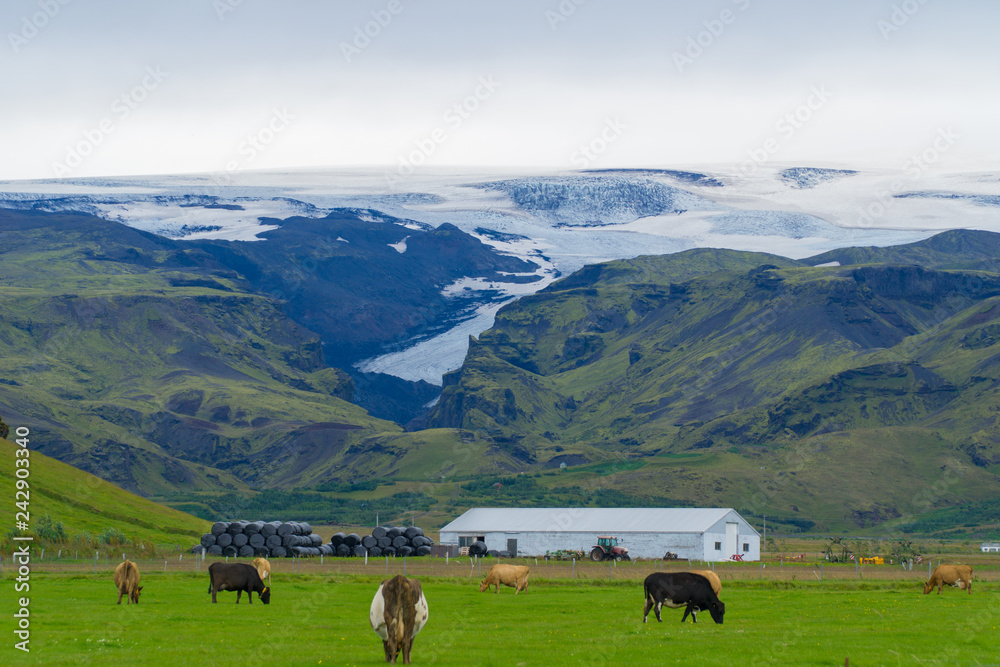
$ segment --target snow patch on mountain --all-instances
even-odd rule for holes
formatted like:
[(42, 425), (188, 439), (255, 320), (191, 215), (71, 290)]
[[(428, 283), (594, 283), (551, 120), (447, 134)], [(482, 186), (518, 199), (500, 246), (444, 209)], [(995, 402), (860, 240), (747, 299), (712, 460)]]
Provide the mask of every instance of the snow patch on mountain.
[(835, 238), (843, 230), (816, 217), (806, 214), (781, 211), (755, 210), (743, 210), (712, 216), (708, 220), (712, 223), (709, 231), (714, 234), (731, 235), (745, 235), (776, 236), (794, 239), (801, 239), (809, 237)]
[(854, 175), (859, 172), (851, 170), (805, 167), (793, 167), (778, 172), (778, 178), (789, 186), (798, 189), (811, 189), (824, 182)]

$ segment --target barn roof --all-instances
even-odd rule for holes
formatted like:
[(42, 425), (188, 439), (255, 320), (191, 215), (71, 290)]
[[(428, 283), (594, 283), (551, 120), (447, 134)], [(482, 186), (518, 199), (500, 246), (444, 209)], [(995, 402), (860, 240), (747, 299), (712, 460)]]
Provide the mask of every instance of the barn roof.
[(441, 532), (597, 532), (612, 534), (634, 532), (681, 532), (702, 533), (732, 513), (746, 523), (732, 508), (472, 508), (442, 528)]

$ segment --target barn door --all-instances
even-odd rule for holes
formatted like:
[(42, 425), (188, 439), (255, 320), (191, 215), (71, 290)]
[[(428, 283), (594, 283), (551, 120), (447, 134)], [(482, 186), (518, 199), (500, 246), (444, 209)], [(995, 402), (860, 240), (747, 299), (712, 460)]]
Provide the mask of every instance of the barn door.
[(733, 555), (739, 553), (738, 548), (738, 523), (734, 522), (726, 522), (726, 539), (724, 556), (728, 558)]
[(517, 554), (517, 538), (507, 538), (507, 551), (515, 558)]

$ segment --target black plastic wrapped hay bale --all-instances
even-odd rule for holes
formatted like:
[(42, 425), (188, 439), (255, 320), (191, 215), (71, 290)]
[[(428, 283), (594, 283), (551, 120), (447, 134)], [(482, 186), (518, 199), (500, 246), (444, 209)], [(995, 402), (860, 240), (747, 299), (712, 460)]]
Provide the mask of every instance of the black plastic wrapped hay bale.
[(352, 556), (364, 557), (367, 553), (367, 548), (359, 544), (352, 548)]
[(223, 533), (227, 532), (229, 526), (229, 522), (224, 522), (220, 521), (216, 522), (212, 525), (211, 532), (212, 534), (217, 536)]
[(361, 537), (355, 533), (351, 533), (346, 536), (344, 540), (344, 544), (352, 548), (361, 544)]
[(370, 557), (376, 557), (381, 556), (383, 552), (381, 548), (377, 546), (369, 547), (368, 554)]
[(425, 536), (417, 536), (411, 540), (411, 543), (414, 547), (431, 546), (433, 545), (433, 540)]
[(271, 536), (277, 534), (277, 528), (280, 523), (278, 522), (267, 522), (263, 524), (259, 532), (266, 538)]
[(384, 549), (388, 547), (392, 546), (392, 537), (384, 536), (377, 539), (378, 545), (380, 548)]
[(387, 530), (387, 536), (393, 539), (401, 535), (405, 532), (405, 529), (400, 527), (389, 527)]
[(397, 548), (397, 555), (402, 556), (411, 556), (414, 552), (414, 548), (408, 545), (404, 545)]
[(223, 551), (223, 548), (217, 544), (208, 548), (208, 553), (212, 555), (222, 555)]
[(378, 545), (378, 539), (371, 535), (366, 535), (361, 538), (361, 545), (365, 547), (366, 549), (370, 549)]
[(409, 542), (407, 538), (403, 535), (399, 535), (392, 539), (392, 546), (398, 548), (408, 544)]
[(404, 534), (408, 539), (412, 541), (414, 537), (422, 536), (423, 532), (421, 528), (414, 526), (405, 528)]
[(486, 555), (492, 557), (496, 558), (499, 557), (499, 551), (497, 550), (488, 550)]
[(416, 549), (413, 555), (416, 556), (426, 556), (431, 554), (432, 550), (430, 546), (424, 545), (416, 548)]
[(241, 533), (233, 535), (232, 540), (232, 545), (238, 549), (243, 547), (247, 545), (249, 540), (248, 536), (244, 533)]
[(254, 556), (254, 547), (247, 544), (239, 548), (238, 553), (240, 557), (248, 558)]
[(371, 532), (371, 536), (377, 539), (385, 537), (387, 532), (387, 528), (379, 526), (376, 526)]
[(280, 524), (277, 528), (277, 534), (283, 537), (293, 534), (295, 530), (294, 526), (290, 523), (286, 522)]
[(207, 533), (202, 536), (200, 541), (200, 545), (207, 549), (212, 546), (217, 542), (215, 535), (211, 533)]
[(339, 557), (346, 557), (351, 555), (351, 547), (345, 544), (341, 544), (336, 547), (337, 553), (335, 554)]
[(484, 541), (474, 541), (469, 547), (469, 556), (481, 556), (486, 555), (487, 551), (487, 547)]
[(285, 557), (287, 556), (287, 552), (285, 548), (281, 546), (276, 547), (271, 549), (270, 550), (271, 557), (278, 558)]
[(330, 544), (335, 548), (343, 544), (346, 537), (346, 534), (342, 532), (339, 532), (334, 534), (331, 538)]
[(329, 544), (324, 544), (319, 547), (321, 555), (328, 556), (334, 556), (336, 553), (336, 548)]
[(266, 547), (273, 549), (282, 546), (282, 537), (276, 534), (272, 534), (266, 538), (265, 543)]
[(222, 555), (229, 557), (234, 557), (238, 555), (238, 549), (230, 545), (223, 548)]
[(312, 526), (307, 522), (301, 522), (300, 526), (302, 535), (309, 535), (313, 533)]
[(498, 552), (498, 557), (503, 558), (511, 558), (512, 556), (510, 552), (505, 550), (502, 550)]
[(250, 535), (248, 539), (248, 544), (255, 548), (265, 547), (266, 538), (258, 532)]
[(229, 532), (220, 534), (216, 538), (216, 543), (220, 548), (224, 549), (232, 545), (233, 537)]
[(306, 536), (311, 540), (311, 546), (318, 547), (322, 546), (323, 542), (321, 536), (315, 533)]
[(227, 532), (232, 535), (239, 534), (243, 533), (243, 529), (247, 522), (243, 521), (231, 522), (227, 528)]
[(196, 544), (190, 549), (190, 553), (196, 554), (200, 554), (201, 552), (207, 550), (205, 549), (207, 548), (200, 544)]
[(255, 534), (259, 534), (263, 528), (264, 522), (262, 521), (256, 521), (252, 522), (249, 522), (244, 529), (244, 534), (249, 536)]
[(261, 546), (259, 547), (254, 547), (254, 556), (265, 557), (263, 558), (268, 558), (270, 554), (270, 550), (265, 546)]
[(382, 556), (396, 556), (397, 552), (396, 548), (392, 546), (388, 546), (382, 549)]

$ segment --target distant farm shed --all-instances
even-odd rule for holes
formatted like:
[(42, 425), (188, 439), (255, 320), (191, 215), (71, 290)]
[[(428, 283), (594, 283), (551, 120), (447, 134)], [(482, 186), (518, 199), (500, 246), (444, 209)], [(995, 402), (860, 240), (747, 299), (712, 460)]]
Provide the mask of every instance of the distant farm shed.
[(1000, 543), (991, 543), (985, 542), (981, 544), (981, 551), (985, 553), (986, 552), (1000, 552)]
[(558, 550), (579, 550), (589, 552), (600, 534), (618, 536), (621, 545), (627, 547), (632, 558), (662, 558), (666, 552), (673, 552), (681, 559), (724, 561), (737, 554), (744, 560), (758, 561), (760, 557), (760, 534), (732, 508), (473, 508), (440, 529), (440, 543), (461, 547), (468, 546), (477, 540), (484, 541), (490, 550), (505, 551), (522, 556), (539, 556)]

